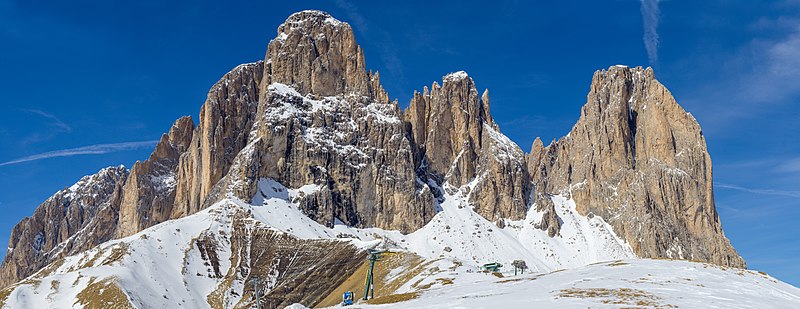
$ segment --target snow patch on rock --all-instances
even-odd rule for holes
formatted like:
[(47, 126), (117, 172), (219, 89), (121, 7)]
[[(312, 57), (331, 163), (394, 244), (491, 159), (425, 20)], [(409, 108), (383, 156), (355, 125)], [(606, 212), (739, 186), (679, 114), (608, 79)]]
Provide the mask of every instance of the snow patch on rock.
[(469, 77), (467, 73), (464, 71), (456, 71), (458, 72), (453, 72), (448, 74), (443, 77), (443, 81), (451, 81), (449, 82), (461, 80)]

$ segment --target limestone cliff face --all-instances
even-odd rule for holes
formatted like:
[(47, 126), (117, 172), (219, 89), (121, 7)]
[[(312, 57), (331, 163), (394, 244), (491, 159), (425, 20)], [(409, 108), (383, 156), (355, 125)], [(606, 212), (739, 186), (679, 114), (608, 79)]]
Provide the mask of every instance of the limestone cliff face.
[(158, 223), (192, 214), (229, 195), (247, 201), (257, 197), (259, 181), (267, 177), (297, 191), (312, 186), (298, 201), (307, 216), (330, 227), (337, 220), (356, 227), (378, 227), (412, 233), (432, 219), (444, 190), (463, 190), (471, 208), (500, 226), (508, 219), (522, 219), (531, 206), (544, 215), (537, 226), (555, 238), (561, 225), (550, 196), (562, 193), (573, 197), (581, 214), (602, 216), (642, 257), (665, 257), (700, 260), (742, 268), (745, 264), (725, 238), (714, 206), (711, 167), (702, 131), (696, 121), (678, 105), (649, 69), (615, 67), (596, 73), (580, 119), (567, 136), (546, 146), (538, 138), (527, 155), (502, 133), (490, 114), (488, 90), (480, 96), (473, 80), (464, 71), (450, 74), (414, 96), (405, 112), (384, 91), (378, 74), (367, 71), (362, 48), (356, 43), (350, 26), (321, 11), (304, 11), (291, 15), (278, 29), (277, 37), (269, 42), (265, 60), (236, 67), (213, 85), (201, 110), (196, 128), (189, 117), (179, 119), (162, 139), (148, 160), (135, 164), (129, 175), (124, 168), (111, 168), (91, 177), (94, 184), (83, 189), (60, 191), (14, 228), (7, 257), (0, 268), (0, 284), (12, 283), (33, 273), (59, 256), (80, 252), (112, 238), (130, 235)]
[(360, 46), (356, 43), (352, 29), (349, 24), (340, 21), (325, 12), (309, 10), (292, 14), (285, 22), (278, 27), (278, 36), (268, 44), (264, 81), (261, 85), (263, 95), (267, 94), (265, 90), (271, 83), (279, 83), (292, 86), (301, 96), (311, 93), (317, 96), (334, 96), (343, 94), (356, 93), (369, 97), (379, 103), (389, 103), (388, 96), (380, 85), (377, 77), (367, 72), (363, 52)]
[(524, 217), (530, 193), (529, 178), (524, 161), (524, 154), (518, 146), (502, 134), (489, 113), (489, 101), (488, 90), (480, 97), (473, 81), (464, 71), (450, 74), (444, 77), (442, 86), (435, 82), (429, 90), (425, 87), (422, 94), (416, 92), (403, 116), (409, 127), (414, 143), (420, 170), (440, 184), (445, 182), (455, 187), (462, 187), (475, 180), (471, 186), (466, 186), (475, 191), (470, 195), (476, 211), (491, 221), (503, 218), (518, 219)]
[[(110, 239), (113, 234), (113, 224), (109, 230), (94, 230), (97, 224), (109, 219), (114, 222), (122, 186), (128, 176), (127, 170), (121, 166), (104, 169), (93, 175), (84, 177), (74, 185), (58, 192), (39, 206), (31, 216), (24, 219), (13, 228), (5, 258), (0, 266), (0, 285), (5, 286), (24, 278), (60, 257), (82, 251)], [(86, 231), (95, 231), (87, 234)]]
[(201, 108), (198, 126), (194, 129), (188, 149), (180, 158), (176, 173), (176, 196), (171, 218), (177, 218), (194, 213), (203, 208), (205, 199), (214, 185), (228, 172), (234, 158), (246, 144), (253, 126), (258, 103), (259, 85), (263, 75), (264, 62), (259, 62), (240, 65), (224, 76), (209, 91), (207, 99)]
[(119, 220), (116, 233), (118, 237), (124, 237), (156, 224), (170, 219), (175, 200), (176, 172), (180, 157), (189, 146), (192, 136), (194, 125), (191, 117), (182, 117), (175, 122), (168, 133), (163, 136), (148, 160), (135, 163), (123, 188), (123, 196), (119, 213)]
[(380, 85), (379, 76), (365, 71), (363, 53), (354, 40), (351, 26), (319, 11), (305, 11), (291, 15), (279, 29), (278, 37), (270, 42), (261, 83), (255, 122), (248, 146), (235, 158), (233, 167), (207, 198), (208, 202), (218, 200), (230, 192), (247, 201), (257, 192), (257, 181), (262, 178), (272, 178), (289, 187), (297, 188), (307, 185), (320, 185), (322, 189), (303, 198), (304, 213), (321, 223), (331, 226), (336, 219), (353, 226), (373, 226), (410, 232), (424, 225), (435, 213), (432, 191), (425, 184), (417, 181), (413, 150), (397, 103), (389, 103), (387, 95)]
[(484, 125), (494, 126), (494, 122), (482, 103), (473, 81), (463, 71), (444, 76), (442, 86), (434, 82), (430, 90), (426, 87), (421, 95), (416, 92), (405, 114), (406, 120), (410, 125), (411, 132), (423, 163), (427, 170), (436, 176), (441, 177), (440, 181), (447, 181), (457, 187), (469, 182), (477, 175), (476, 162), (482, 146)]
[(714, 205), (711, 161), (701, 129), (694, 117), (679, 106), (666, 88), (655, 79), (651, 69), (618, 67), (595, 72), (586, 104), (582, 109), (580, 118), (569, 134), (545, 148), (535, 142), (528, 158), (528, 166), (532, 171), (538, 194), (563, 193), (573, 197), (581, 214), (600, 215), (612, 225), (616, 233), (626, 239), (638, 255), (644, 257), (662, 257), (708, 261), (722, 265), (745, 267), (744, 262), (725, 237)]

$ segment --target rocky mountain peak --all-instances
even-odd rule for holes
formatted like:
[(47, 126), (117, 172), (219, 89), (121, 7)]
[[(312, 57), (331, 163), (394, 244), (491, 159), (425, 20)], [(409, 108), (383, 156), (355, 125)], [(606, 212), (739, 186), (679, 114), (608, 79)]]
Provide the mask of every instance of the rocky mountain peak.
[(315, 24), (325, 23), (335, 27), (340, 26), (348, 26), (350, 25), (335, 18), (326, 12), (318, 10), (303, 10), (290, 15), (283, 24), (279, 26), (279, 32), (288, 25), (294, 28), (303, 28), (303, 24), (309, 22)]
[(429, 172), (444, 178), (456, 186), (467, 183), (476, 176), (475, 162), (481, 148), (484, 124), (487, 123), (494, 127), (494, 122), (488, 112), (488, 93), (480, 97), (474, 82), (463, 70), (443, 76), (441, 86), (435, 81), (429, 89), (425, 87), (422, 94), (416, 92), (404, 114), (405, 120), (410, 124), (412, 137), (421, 155), (420, 162), (424, 160)]
[(171, 217), (178, 218), (199, 211), (204, 205), (205, 200), (214, 185), (226, 174), (235, 157), (247, 144), (253, 130), (259, 107), (260, 86), (265, 74), (265, 61), (256, 62), (239, 65), (223, 76), (209, 91), (206, 100), (200, 109), (199, 122), (191, 137), (190, 146), (181, 157), (176, 171), (177, 179), (176, 197)]
[(103, 241), (109, 240), (114, 227), (106, 227), (105, 233), (78, 234), (82, 231), (90, 231), (114, 206), (122, 187), (128, 176), (128, 170), (123, 166), (103, 168), (95, 174), (83, 177), (73, 185), (57, 192), (38, 207), (30, 217), (26, 217), (13, 228), (9, 242), (8, 250), (0, 268), (0, 285), (8, 285), (26, 277), (56, 259), (94, 246)]
[(149, 158), (144, 161), (137, 161), (131, 169), (129, 178), (123, 188), (123, 194), (119, 208), (119, 214), (116, 235), (120, 237), (127, 236), (146, 228), (169, 219), (174, 207), (178, 179), (176, 171), (182, 154), (190, 147), (194, 130), (194, 124), (191, 117), (185, 116), (175, 121), (168, 132), (162, 135), (162, 138)]
[(103, 168), (93, 175), (88, 175), (83, 177), (73, 185), (63, 190), (59, 191), (56, 195), (73, 196), (78, 196), (87, 193), (91, 194), (98, 190), (97, 185), (100, 184), (116, 181), (127, 176), (128, 171), (124, 165), (117, 165), (119, 166), (114, 166)]
[(190, 116), (185, 116), (176, 120), (168, 132), (162, 135), (162, 137), (151, 156), (151, 159), (173, 157), (177, 164), (178, 156), (188, 148), (190, 143), (194, 127), (194, 124)]
[(471, 79), (468, 74), (464, 71), (456, 71), (458, 72), (453, 72), (448, 74), (443, 77), (443, 82), (449, 82), (460, 81), (464, 80), (468, 78), (471, 80)]
[[(59, 256), (83, 251), (112, 238), (127, 236), (157, 224), (196, 213), (222, 199), (233, 198), (246, 202), (264, 201), (271, 182), (299, 194), (292, 201), (309, 218), (331, 228), (336, 222), (358, 227), (376, 227), (410, 233), (427, 225), (441, 210), (445, 196), (458, 197), (458, 208), (466, 207), (500, 227), (524, 218), (534, 205), (538, 222), (530, 222), (553, 238), (560, 234), (563, 222), (552, 199), (572, 199), (580, 216), (604, 218), (639, 256), (703, 260), (729, 266), (745, 266), (723, 234), (714, 205), (710, 157), (699, 125), (655, 78), (651, 68), (615, 66), (595, 72), (581, 116), (569, 134), (545, 147), (540, 139), (536, 139), (527, 155), (503, 133), (490, 115), (489, 90), (479, 93), (473, 79), (464, 71), (448, 74), (415, 94), (405, 112), (390, 102), (377, 74), (367, 70), (362, 49), (356, 42), (350, 26), (321, 11), (304, 11), (291, 15), (278, 29), (278, 36), (268, 44), (265, 60), (237, 66), (212, 86), (200, 111), (196, 128), (191, 117), (182, 117), (164, 134), (149, 159), (136, 163), (129, 173), (122, 167), (105, 170), (52, 197), (13, 230), (9, 251), (0, 271), (0, 283), (11, 283), (28, 276)], [(84, 189), (81, 183), (96, 183)]]
[(508, 218), (518, 219), (524, 216), (529, 198), (529, 178), (524, 162), (524, 154), (518, 146), (501, 133), (489, 112), (490, 98), (486, 89), (480, 97), (473, 80), (465, 71), (459, 71), (443, 76), (441, 86), (435, 81), (430, 88), (424, 88), (423, 93), (416, 92), (404, 114), (405, 120), (408, 124), (417, 154), (418, 169), (428, 177), (441, 184), (445, 183), (456, 188), (467, 186), (473, 192), (468, 195), (477, 212), (492, 221)]
[(266, 58), (265, 79), (269, 80), (261, 85), (266, 88), (272, 83), (281, 83), (291, 86), (302, 95), (311, 94), (319, 96), (334, 96), (339, 94), (356, 93), (374, 98), (382, 103), (388, 103), (389, 99), (379, 82), (379, 76), (367, 71), (362, 48), (356, 43), (351, 26), (334, 18), (325, 12), (310, 10), (292, 14), (278, 29), (278, 36), (269, 43)]
[(194, 128), (194, 124), (193, 120), (191, 116), (183, 116), (174, 122), (174, 123), (167, 134), (170, 144), (177, 148), (179, 152), (185, 151), (189, 145), (191, 141), (192, 133)]
[(569, 134), (548, 146), (540, 153), (533, 151), (528, 156), (528, 165), (534, 175), (538, 195), (560, 193), (572, 196), (582, 214), (595, 214), (608, 219), (616, 233), (628, 241), (639, 256), (705, 260), (724, 265), (744, 267), (744, 262), (725, 237), (714, 205), (711, 162), (700, 126), (693, 117), (678, 105), (668, 90), (654, 78), (652, 68), (613, 66), (608, 69), (595, 72), (581, 116)]

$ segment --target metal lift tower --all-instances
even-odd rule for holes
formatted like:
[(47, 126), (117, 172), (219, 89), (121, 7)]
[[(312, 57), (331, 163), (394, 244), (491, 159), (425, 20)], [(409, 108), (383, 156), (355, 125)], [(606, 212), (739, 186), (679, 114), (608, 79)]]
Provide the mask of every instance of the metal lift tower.
[(364, 295), (362, 299), (367, 300), (370, 298), (374, 298), (374, 289), (373, 276), (374, 262), (382, 260), (380, 255), (383, 251), (374, 250), (370, 249), (368, 258), (367, 258), (370, 262), (370, 266), (367, 275), (365, 285), (365, 290)]

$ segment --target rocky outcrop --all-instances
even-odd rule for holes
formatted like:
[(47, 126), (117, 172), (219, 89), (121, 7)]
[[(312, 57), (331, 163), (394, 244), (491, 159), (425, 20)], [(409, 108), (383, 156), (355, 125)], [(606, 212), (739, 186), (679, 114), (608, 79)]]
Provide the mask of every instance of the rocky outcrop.
[[(253, 196), (254, 180), (261, 178), (272, 178), (287, 186), (296, 188), (309, 184), (323, 185), (323, 189), (306, 198), (304, 204), (305, 213), (321, 223), (331, 226), (336, 219), (353, 226), (373, 226), (410, 232), (423, 226), (435, 213), (432, 193), (426, 186), (418, 184), (414, 168), (413, 153), (396, 104), (377, 103), (364, 96), (348, 96), (330, 97), (317, 101), (286, 89), (281, 89), (281, 84), (275, 84), (263, 103), (270, 112), (263, 114), (252, 152), (242, 154), (255, 156), (251, 159), (259, 169), (256, 175), (246, 178), (250, 189), (239, 196), (249, 198)], [(240, 169), (254, 164), (241, 164)]]
[(129, 174), (123, 166), (102, 169), (96, 174), (84, 177), (75, 184), (58, 192), (38, 207), (31, 216), (25, 218), (13, 228), (5, 258), (0, 266), (0, 285), (5, 286), (24, 278), (45, 266), (57, 258), (90, 248), (110, 239), (113, 234), (113, 226), (100, 231), (93, 230), (97, 224), (108, 219), (114, 222), (122, 186)]
[(410, 104), (405, 113), (406, 120), (409, 124), (411, 133), (415, 143), (421, 163), (433, 176), (438, 177), (440, 182), (446, 181), (455, 186), (459, 187), (469, 182), (478, 175), (476, 162), (480, 153), (483, 140), (484, 124), (494, 127), (494, 122), (480, 98), (473, 81), (465, 72), (458, 72), (444, 76), (442, 86), (434, 82), (429, 91), (426, 86), (422, 94), (415, 92)]
[(279, 83), (292, 86), (300, 95), (312, 94), (319, 96), (335, 96), (343, 94), (356, 93), (369, 97), (379, 103), (389, 103), (388, 96), (382, 88), (377, 75), (367, 72), (362, 48), (356, 43), (351, 26), (334, 18), (327, 13), (319, 11), (309, 10), (292, 14), (278, 29), (278, 36), (269, 43), (266, 56), (265, 79), (261, 86), (262, 94), (267, 94), (265, 90), (271, 83)]
[(192, 139), (194, 124), (189, 116), (178, 119), (166, 135), (165, 133), (148, 160), (135, 163), (123, 188), (123, 196), (119, 211), (119, 222), (117, 226), (117, 237), (124, 237), (156, 224), (170, 219), (176, 195), (176, 170), (180, 157), (188, 148)]
[(257, 180), (270, 177), (288, 187), (298, 188), (307, 185), (318, 185), (323, 188), (303, 199), (303, 210), (310, 217), (330, 227), (337, 220), (353, 226), (373, 226), (410, 232), (423, 226), (435, 213), (432, 191), (425, 184), (417, 181), (413, 150), (397, 103), (389, 103), (387, 95), (380, 85), (379, 76), (364, 70), (362, 49), (355, 43), (351, 27), (319, 11), (305, 11), (291, 15), (279, 29), (278, 37), (270, 42), (264, 71), (254, 129), (248, 146), (239, 155), (230, 171), (209, 196), (207, 202), (218, 200), (230, 193), (248, 201), (256, 193)]
[(256, 304), (255, 289), (259, 290), (261, 308), (283, 308), (294, 303), (316, 304), (365, 263), (366, 251), (349, 242), (332, 239), (302, 239), (264, 224), (256, 218), (258, 210), (229, 201), (194, 217), (175, 220), (151, 228), (135, 236), (104, 243), (72, 256), (59, 259), (35, 274), (0, 291), (0, 307), (15, 308), (37, 304), (36, 308), (60, 308), (66, 305), (81, 305), (87, 308), (170, 308), (174, 306), (192, 308), (254, 308)]
[(418, 169), (441, 185), (445, 182), (455, 187), (465, 187), (475, 191), (470, 196), (476, 211), (491, 221), (503, 218), (519, 219), (523, 217), (527, 208), (530, 190), (529, 178), (521, 149), (502, 134), (489, 113), (489, 101), (488, 90), (480, 97), (473, 81), (464, 71), (450, 74), (444, 77), (442, 87), (434, 82), (429, 91), (426, 86), (421, 94), (416, 92), (404, 114), (417, 154)]
[[(232, 217), (232, 231), (229, 237), (221, 237), (210, 231), (202, 237), (196, 240), (195, 245), (188, 254), (193, 254), (195, 250), (202, 252), (202, 260), (210, 265), (213, 272), (209, 275), (224, 279), (224, 283), (219, 285), (207, 298), (210, 305), (216, 308), (251, 308), (256, 306), (254, 284), (255, 278), (260, 278), (259, 291), (261, 308), (283, 308), (294, 303), (314, 304), (318, 303), (362, 264), (366, 256), (365, 252), (345, 242), (326, 240), (305, 240), (274, 231), (267, 227), (259, 225), (252, 226), (253, 218), (242, 214), (238, 214)], [(218, 256), (228, 250), (237, 254), (230, 255), (230, 261), (219, 261)], [(219, 271), (219, 263), (230, 263), (231, 267), (224, 273)], [(242, 295), (238, 295), (235, 285), (228, 282), (240, 283)], [(229, 247), (219, 249), (220, 245)], [(247, 248), (259, 248), (251, 251)]]
[(482, 147), (477, 163), (478, 177), (475, 186), (470, 193), (470, 200), (475, 211), (491, 221), (497, 222), (504, 219), (518, 220), (525, 217), (530, 200), (530, 178), (525, 165), (524, 154), (517, 144), (500, 132), (498, 127), (484, 124), (482, 136)]
[(306, 216), (331, 227), (337, 220), (355, 227), (377, 227), (413, 233), (432, 219), (445, 190), (461, 190), (477, 213), (503, 227), (507, 219), (523, 219), (531, 206), (543, 216), (536, 226), (555, 238), (562, 224), (550, 196), (561, 193), (573, 197), (581, 214), (602, 216), (641, 256), (692, 259), (739, 267), (745, 266), (723, 234), (713, 199), (711, 164), (699, 124), (678, 105), (649, 69), (616, 67), (596, 73), (580, 119), (569, 134), (545, 147), (538, 138), (527, 155), (503, 134), (491, 116), (488, 90), (480, 96), (473, 80), (463, 72), (451, 73), (413, 97), (408, 108), (402, 112), (382, 88), (379, 74), (367, 71), (362, 48), (356, 43), (350, 26), (321, 11), (304, 11), (291, 15), (278, 29), (277, 37), (269, 42), (265, 60), (237, 66), (211, 87), (195, 128), (190, 117), (179, 119), (162, 139), (148, 160), (136, 163), (129, 174), (119, 167), (94, 176), (100, 183), (81, 195), (60, 191), (15, 228), (10, 241), (9, 253), (2, 265), (0, 283), (11, 283), (41, 268), (55, 256), (80, 252), (112, 238), (130, 235), (158, 223), (192, 214), (225, 197), (237, 197), (248, 202), (259, 194), (258, 182), (268, 178), (305, 193), (298, 202)]
[(191, 136), (191, 142), (186, 152), (180, 158), (176, 173), (176, 196), (171, 218), (177, 218), (197, 212), (205, 206), (204, 201), (213, 187), (228, 171), (235, 157), (247, 144), (255, 120), (259, 94), (259, 84), (263, 76), (264, 62), (259, 62), (240, 65), (222, 77), (210, 90), (206, 101), (200, 109), (199, 123)]
[(572, 197), (582, 215), (600, 215), (610, 223), (617, 234), (626, 239), (638, 256), (699, 260), (727, 266), (744, 267), (744, 262), (725, 237), (714, 205), (711, 161), (701, 129), (694, 117), (679, 106), (666, 88), (654, 78), (652, 69), (617, 67), (595, 72), (586, 104), (582, 109), (580, 118), (569, 134), (543, 149), (536, 141), (527, 159), (539, 195), (563, 193)]
[(0, 282), (3, 286), (13, 283), (34, 273), (49, 263), (62, 257), (82, 252), (109, 240), (129, 235), (169, 219), (175, 193), (175, 172), (180, 155), (186, 150), (192, 135), (193, 123), (190, 117), (183, 117), (175, 122), (168, 134), (164, 134), (148, 160), (136, 162), (130, 172), (122, 166), (106, 168), (93, 175), (85, 177), (72, 186), (56, 193), (37, 208), (31, 217), (23, 219), (12, 231), (7, 254), (0, 268)]

